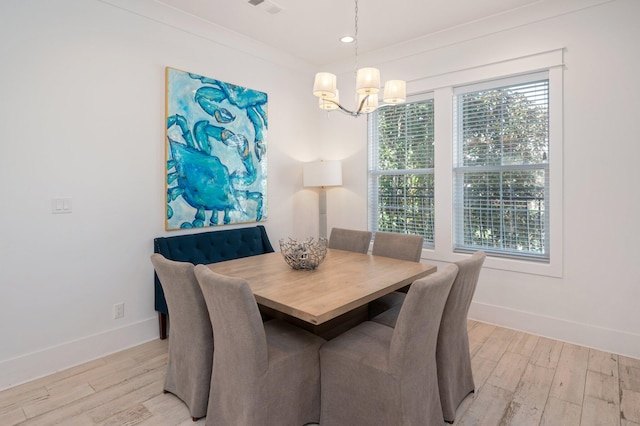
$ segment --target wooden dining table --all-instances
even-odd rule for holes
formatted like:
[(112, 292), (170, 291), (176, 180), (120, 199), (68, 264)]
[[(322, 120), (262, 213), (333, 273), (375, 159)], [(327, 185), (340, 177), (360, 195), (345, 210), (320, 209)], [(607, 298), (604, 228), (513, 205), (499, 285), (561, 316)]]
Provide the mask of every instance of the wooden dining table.
[(280, 252), (276, 252), (220, 262), (206, 265), (215, 273), (246, 279), (262, 312), (268, 316), (284, 319), (326, 338), (331, 338), (368, 318), (368, 303), (384, 295), (406, 286), (416, 280), (436, 271), (436, 266), (427, 264), (334, 249), (328, 249), (325, 259), (315, 270), (296, 270), (288, 265)]

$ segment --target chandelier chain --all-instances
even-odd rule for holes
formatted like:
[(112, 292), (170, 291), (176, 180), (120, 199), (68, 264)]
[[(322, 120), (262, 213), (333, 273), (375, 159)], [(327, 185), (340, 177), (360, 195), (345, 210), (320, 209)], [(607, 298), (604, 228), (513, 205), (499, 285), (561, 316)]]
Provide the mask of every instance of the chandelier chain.
[(357, 76), (358, 64), (358, 44), (359, 40), (358, 33), (358, 0), (355, 0), (355, 32), (354, 36), (355, 40), (355, 61), (354, 72), (354, 76)]

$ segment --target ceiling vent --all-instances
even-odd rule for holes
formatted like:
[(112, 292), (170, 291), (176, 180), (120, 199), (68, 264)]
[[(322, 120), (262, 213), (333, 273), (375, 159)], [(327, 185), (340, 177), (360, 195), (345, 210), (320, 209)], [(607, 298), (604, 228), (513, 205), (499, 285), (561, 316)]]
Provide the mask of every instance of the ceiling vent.
[(249, 0), (249, 3), (254, 6), (259, 6), (260, 8), (268, 13), (273, 15), (278, 13), (282, 11), (283, 9), (282, 7), (273, 2), (269, 0)]

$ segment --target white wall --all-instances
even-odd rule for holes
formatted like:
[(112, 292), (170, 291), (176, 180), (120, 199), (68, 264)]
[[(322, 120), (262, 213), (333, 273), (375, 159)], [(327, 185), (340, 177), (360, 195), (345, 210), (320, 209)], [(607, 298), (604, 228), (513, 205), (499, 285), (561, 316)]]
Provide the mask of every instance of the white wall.
[[(319, 155), (318, 119), (313, 98), (306, 98), (315, 72), (295, 60), (237, 39), (236, 35), (194, 25), (191, 34), (161, 23), (99, 1), (73, 0), (9, 0), (0, 2), (0, 135), (0, 180), (4, 185), (0, 215), (0, 389), (157, 337), (157, 320), (153, 305), (153, 270), (149, 260), (154, 236), (180, 234), (164, 231), (164, 126), (165, 66), (175, 67), (269, 93), (268, 176), (268, 220), (264, 223), (274, 247), (283, 236), (317, 234), (317, 193), (302, 189), (300, 161), (311, 161)], [(51, 199), (55, 197), (72, 198), (72, 214), (51, 214)], [(125, 302), (125, 318), (113, 320), (111, 307), (119, 302)], [(296, 211), (312, 211), (301, 220)], [(169, 19), (187, 19), (171, 13)]]
[[(0, 178), (4, 185), (0, 224), (0, 389), (157, 337), (150, 261), (153, 237), (164, 234), (164, 66), (173, 66), (269, 93), (269, 219), (265, 223), (273, 244), (286, 235), (305, 236), (317, 233), (317, 192), (302, 188), (300, 162), (323, 158), (344, 160), (344, 187), (328, 190), (329, 225), (366, 229), (366, 120), (320, 112), (310, 92), (314, 69), (251, 41), (161, 9), (153, 1), (9, 0), (0, 2), (0, 135)], [(504, 59), (565, 47), (564, 96), (564, 258), (562, 278), (555, 278), (484, 268), (471, 314), (479, 319), (640, 358), (638, 301), (640, 297), (637, 260), (640, 256), (636, 221), (640, 216), (635, 164), (640, 148), (634, 124), (640, 111), (639, 91), (640, 59), (638, 53), (640, 3), (634, 0), (618, 0), (551, 19), (525, 17), (526, 26), (487, 22), (426, 38), (379, 55), (381, 70), (414, 81), (472, 63)], [(73, 214), (51, 215), (51, 198), (72, 197)], [(125, 302), (125, 318), (112, 320), (112, 305)], [(348, 93), (349, 66), (345, 66), (340, 83)], [(449, 260), (426, 251), (423, 257), (436, 263)], [(189, 32), (176, 29), (180, 23), (188, 23)], [(132, 12), (119, 8), (119, 4), (142, 10)]]

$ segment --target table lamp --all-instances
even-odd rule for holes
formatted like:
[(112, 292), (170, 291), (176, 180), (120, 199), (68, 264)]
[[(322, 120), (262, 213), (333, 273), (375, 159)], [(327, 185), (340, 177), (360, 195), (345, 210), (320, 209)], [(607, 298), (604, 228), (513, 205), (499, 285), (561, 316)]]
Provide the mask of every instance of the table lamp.
[(342, 186), (342, 165), (340, 160), (320, 160), (318, 161), (303, 163), (303, 187), (320, 187), (319, 200), (319, 236), (327, 238), (327, 216), (326, 187), (337, 186)]

